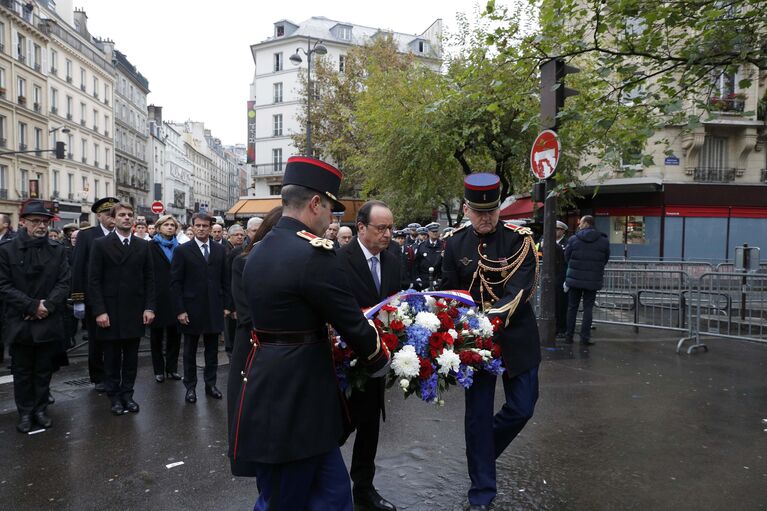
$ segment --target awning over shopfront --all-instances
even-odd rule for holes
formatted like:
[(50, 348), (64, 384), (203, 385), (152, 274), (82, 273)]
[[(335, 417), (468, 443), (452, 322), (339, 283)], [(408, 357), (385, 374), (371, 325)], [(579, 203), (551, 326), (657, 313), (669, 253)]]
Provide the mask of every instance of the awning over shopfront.
[(507, 206), (502, 208), (500, 212), (500, 219), (505, 220), (523, 218), (529, 218), (533, 217), (534, 209), (542, 207), (542, 203), (534, 203), (531, 197), (521, 197), (516, 200)]
[[(239, 200), (235, 205), (226, 212), (226, 219), (231, 221), (238, 220), (246, 220), (254, 216), (263, 217), (267, 214), (274, 208), (279, 206), (283, 203), (280, 198), (250, 198)], [(363, 205), (365, 201), (353, 199), (342, 199), (341, 202), (347, 207), (341, 220), (343, 223), (351, 223), (355, 222), (358, 210)]]

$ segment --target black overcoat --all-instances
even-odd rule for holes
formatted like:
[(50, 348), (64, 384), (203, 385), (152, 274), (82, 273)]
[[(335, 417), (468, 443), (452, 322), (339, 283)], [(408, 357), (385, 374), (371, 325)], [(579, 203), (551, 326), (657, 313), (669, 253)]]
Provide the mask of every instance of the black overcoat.
[[(30, 239), (25, 231), (20, 231), (18, 235), (8, 241), (0, 242), (0, 298), (4, 315), (2, 322), (2, 339), (12, 342), (27, 342), (31, 341), (36, 343), (61, 341), (64, 337), (63, 315), (67, 312), (66, 302), (69, 291), (70, 269), (65, 248), (62, 244), (46, 238), (46, 246), (41, 249), (37, 249), (25, 246)], [(24, 317), (34, 314), (41, 299), (50, 313), (44, 320), (24, 320)], [(32, 268), (29, 264), (31, 250), (39, 250), (38, 262)]]
[(188, 325), (181, 325), (181, 333), (195, 335), (221, 333), (224, 328), (224, 312), (227, 286), (226, 271), (226, 252), (223, 246), (209, 238), (209, 255), (207, 263), (195, 239), (181, 245), (175, 250), (171, 270), (171, 282), (172, 300), (176, 315), (186, 312), (190, 321)]
[(77, 241), (72, 255), (71, 282), (71, 299), (79, 302), (83, 301), (88, 305), (90, 304), (87, 294), (87, 290), (89, 281), (90, 259), (90, 254), (93, 243), (96, 239), (104, 237), (104, 233), (100, 224), (83, 229), (78, 232)]
[(101, 314), (108, 313), (111, 325), (106, 328), (96, 327), (95, 333), (98, 340), (119, 340), (141, 338), (144, 334), (143, 313), (147, 310), (155, 311), (154, 275), (149, 242), (132, 235), (128, 247), (123, 246), (116, 233), (112, 232), (107, 236), (94, 241), (91, 252), (90, 267), (90, 280), (87, 293), (90, 301), (90, 312), (94, 321)]
[[(156, 328), (177, 327), (179, 324), (173, 303), (171, 287), (171, 263), (158, 243), (150, 241), (150, 251), (152, 255), (155, 289), (155, 317), (151, 328)], [(181, 246), (177, 245), (176, 251)]]
[[(261, 342), (257, 348), (243, 353), (235, 348), (232, 357), (232, 367), (243, 367), (241, 357), (249, 357), (237, 401), (229, 420), (229, 454), (234, 475), (255, 476), (255, 463), (284, 463), (323, 454), (338, 446), (344, 430), (340, 392), (334, 369), (331, 344), (327, 334), (327, 323), (331, 323), (372, 372), (384, 368), (387, 359), (376, 330), (364, 317), (348, 286), (347, 280), (330, 241), (320, 239), (316, 246), (301, 233), (309, 229), (295, 218), (283, 216), (272, 230), (251, 250), (245, 266), (244, 283), (254, 328), (262, 335), (272, 331), (273, 342)], [(282, 335), (306, 335), (307, 341), (287, 344), (275, 342)]]
[[(380, 292), (376, 290), (369, 264), (361, 247), (358, 238), (354, 237), (350, 242), (338, 251), (338, 257), (347, 277), (350, 288), (358, 304), (364, 309), (376, 305), (385, 298), (401, 291), (401, 267), (399, 254), (394, 254), (388, 249), (383, 251), (379, 254), (381, 269), (381, 288)], [(379, 410), (385, 414), (385, 402), (384, 398), (385, 378), (369, 379), (363, 393), (353, 393), (350, 400), (352, 421), (355, 425), (365, 418), (373, 418), (377, 419)]]
[[(494, 337), (501, 345), (504, 364), (510, 376), (515, 376), (538, 366), (541, 360), (539, 337), (535, 315), (530, 300), (534, 298), (537, 270), (537, 258), (530, 230), (499, 222), (492, 233), (480, 235), (470, 226), (456, 230), (447, 238), (442, 270), (442, 289), (455, 290), (468, 290), (474, 299), (490, 317), (498, 316), (505, 325)], [(500, 298), (493, 303), (487, 303), (489, 295), (485, 294), (485, 303), (481, 301), (479, 278), (472, 279), (477, 268), (480, 250), (488, 259), (511, 262), (516, 254), (522, 254), (525, 243), (530, 244), (519, 268), (503, 286), (493, 286), (493, 292)], [(501, 281), (501, 273), (492, 273), (488, 276), (490, 281)], [(499, 264), (488, 264), (499, 268)], [(469, 289), (473, 279), (475, 284)]]

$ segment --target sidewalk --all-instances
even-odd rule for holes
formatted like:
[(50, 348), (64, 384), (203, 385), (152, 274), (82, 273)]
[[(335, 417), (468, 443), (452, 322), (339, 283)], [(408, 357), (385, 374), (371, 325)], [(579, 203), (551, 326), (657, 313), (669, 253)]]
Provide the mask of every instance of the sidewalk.
[[(593, 336), (595, 347), (559, 346), (545, 349), (540, 373), (541, 393), (535, 417), (498, 461), (499, 495), (494, 509), (566, 510), (663, 509), (767, 509), (767, 377), (767, 346), (740, 342), (707, 339), (710, 351), (689, 356), (675, 354), (677, 336), (644, 329), (635, 335), (631, 328), (599, 325)], [(232, 478), (227, 461), (225, 402), (201, 397), (196, 405), (185, 404), (181, 382), (153, 383), (149, 355), (141, 355), (136, 397), (142, 408), (138, 415), (111, 417), (106, 398), (95, 393), (90, 385), (80, 387), (64, 383), (88, 375), (83, 359), (56, 376), (52, 390), (58, 402), (49, 409), (55, 428), (33, 436), (16, 433), (11, 384), (0, 385), (0, 495), (16, 509), (82, 510), (87, 509), (228, 510), (252, 509), (257, 493), (254, 480)], [(463, 392), (454, 388), (445, 395), (446, 406), (438, 408), (413, 399), (404, 400), (394, 388), (387, 391), (387, 421), (382, 427), (376, 482), (379, 492), (403, 510), (462, 510), (468, 485), (463, 438)], [(227, 365), (219, 369), (219, 387), (224, 391)], [(351, 443), (343, 448), (348, 464)], [(496, 399), (500, 406), (502, 391), (499, 385)], [(165, 466), (180, 461), (185, 464), (171, 468)]]

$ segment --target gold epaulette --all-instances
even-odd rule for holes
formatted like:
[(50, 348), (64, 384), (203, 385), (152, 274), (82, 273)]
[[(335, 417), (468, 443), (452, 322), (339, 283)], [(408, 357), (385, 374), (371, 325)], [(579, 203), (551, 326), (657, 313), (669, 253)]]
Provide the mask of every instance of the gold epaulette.
[(466, 227), (471, 224), (464, 224), (459, 227), (456, 228), (452, 231), (443, 236), (443, 240), (445, 240), (452, 236), (456, 233), (466, 228)]
[(504, 223), (504, 227), (513, 231), (521, 235), (532, 235), (533, 233), (531, 229), (527, 227), (518, 226), (514, 224), (508, 223)]
[(316, 248), (322, 248), (328, 250), (333, 250), (334, 246), (333, 241), (328, 239), (317, 236), (307, 231), (303, 230), (296, 233), (299, 237), (309, 241), (310, 245)]

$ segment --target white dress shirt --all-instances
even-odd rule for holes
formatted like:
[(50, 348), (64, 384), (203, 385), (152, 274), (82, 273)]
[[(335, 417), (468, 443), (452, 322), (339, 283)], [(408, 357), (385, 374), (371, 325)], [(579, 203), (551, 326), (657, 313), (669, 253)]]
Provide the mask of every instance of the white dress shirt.
[(125, 244), (124, 242), (127, 238), (128, 242), (128, 246), (130, 243), (130, 236), (132, 235), (125, 236), (121, 235), (119, 231), (117, 230), (115, 230), (115, 232), (119, 239), (121, 244)]
[(202, 248), (202, 245), (205, 244), (207, 245), (208, 256), (212, 252), (211, 249), (211, 243), (212, 239), (208, 238), (205, 242), (200, 241), (199, 239), (195, 237), (194, 240), (197, 244), (203, 257), (205, 257), (205, 254)]
[(376, 272), (378, 278), (378, 282), (381, 282), (381, 266), (380, 255), (373, 255), (357, 237), (357, 240), (362, 250), (369, 268), (372, 275), (372, 267), (370, 259), (375, 258), (377, 259)]

